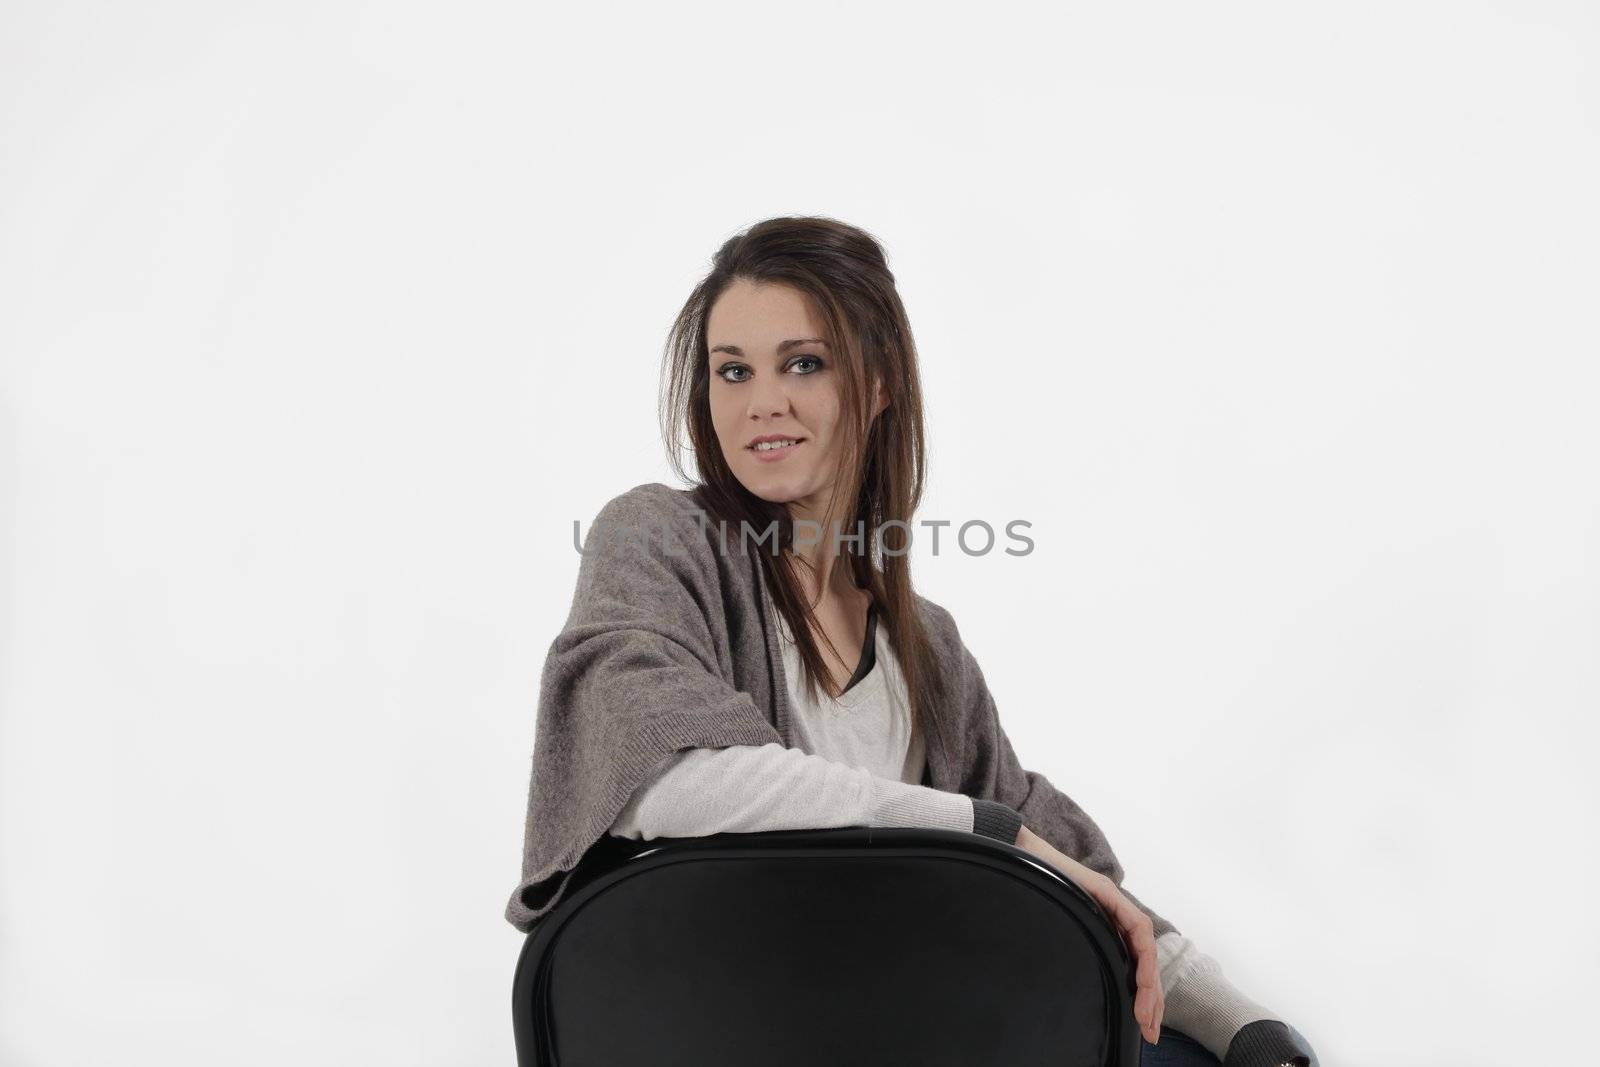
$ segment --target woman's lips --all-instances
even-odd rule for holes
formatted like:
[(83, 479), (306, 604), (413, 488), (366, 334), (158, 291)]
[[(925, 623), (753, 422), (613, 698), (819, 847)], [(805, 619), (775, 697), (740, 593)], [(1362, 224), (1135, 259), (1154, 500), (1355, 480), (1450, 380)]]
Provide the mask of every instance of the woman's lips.
[(784, 459), (809, 439), (800, 439), (792, 443), (779, 448), (771, 449), (758, 449), (751, 446), (750, 450), (758, 461), (765, 462), (774, 462)]

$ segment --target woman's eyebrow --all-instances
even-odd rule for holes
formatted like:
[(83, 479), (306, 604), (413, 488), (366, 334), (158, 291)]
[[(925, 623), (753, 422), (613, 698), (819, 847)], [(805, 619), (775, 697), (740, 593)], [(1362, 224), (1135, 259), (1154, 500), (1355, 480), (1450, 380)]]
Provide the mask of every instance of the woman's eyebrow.
[[(826, 341), (819, 338), (801, 338), (785, 340), (777, 346), (777, 350), (780, 354), (795, 346), (808, 343), (822, 344), (826, 348)], [(737, 345), (723, 344), (709, 348), (709, 353), (725, 352), (737, 357), (745, 355)]]

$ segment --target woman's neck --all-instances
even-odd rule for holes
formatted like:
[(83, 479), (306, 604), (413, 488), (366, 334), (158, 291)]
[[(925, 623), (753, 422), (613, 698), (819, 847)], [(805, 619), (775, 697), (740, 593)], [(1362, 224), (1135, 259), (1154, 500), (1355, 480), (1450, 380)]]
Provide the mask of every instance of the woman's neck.
[(859, 588), (849, 567), (839, 568), (836, 562), (840, 554), (830, 549), (824, 553), (821, 546), (806, 546), (805, 550), (794, 553), (804, 561), (804, 565), (797, 568), (802, 590), (809, 604), (814, 608), (827, 600), (848, 600), (859, 595)]
[[(845, 517), (836, 514), (824, 519), (819, 517), (828, 498), (825, 491), (810, 497), (791, 501), (786, 505), (792, 519), (807, 524), (796, 529), (796, 541), (805, 541), (791, 548), (791, 552), (805, 564), (799, 568), (809, 603), (815, 605), (833, 597), (848, 598), (857, 594), (858, 588), (849, 567), (835, 570), (846, 538), (862, 533), (858, 530), (845, 528)], [(864, 550), (864, 546), (856, 546), (858, 551)]]

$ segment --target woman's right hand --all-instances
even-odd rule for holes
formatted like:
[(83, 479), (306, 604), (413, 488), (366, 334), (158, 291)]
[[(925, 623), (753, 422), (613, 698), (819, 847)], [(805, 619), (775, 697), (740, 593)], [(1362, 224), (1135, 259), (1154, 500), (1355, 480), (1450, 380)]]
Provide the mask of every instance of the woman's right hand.
[(1124, 938), (1135, 961), (1136, 992), (1133, 1011), (1145, 1039), (1153, 1045), (1158, 1042), (1164, 1003), (1155, 938), (1151, 919), (1125, 896), (1110, 878), (1075, 861), (1023, 826), (1019, 832), (1016, 845), (1055, 867), (1090, 894), (1108, 914)]

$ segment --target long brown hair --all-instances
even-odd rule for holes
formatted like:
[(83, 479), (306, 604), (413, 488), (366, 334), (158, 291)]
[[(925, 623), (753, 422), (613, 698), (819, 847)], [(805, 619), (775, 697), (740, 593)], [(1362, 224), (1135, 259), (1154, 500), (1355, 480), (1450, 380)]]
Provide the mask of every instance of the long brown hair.
[[(672, 468), (686, 482), (681, 432), (685, 430), (699, 476), (694, 495), (709, 519), (758, 534), (775, 529), (779, 553), (766, 541), (755, 552), (802, 659), (805, 688), (814, 700), (826, 667), (813, 636), (814, 615), (799, 586), (792, 519), (784, 505), (763, 500), (743, 487), (726, 463), (711, 419), (707, 321), (714, 302), (734, 280), (788, 285), (806, 294), (825, 325), (825, 339), (838, 367), (844, 441), (827, 515), (838, 514), (841, 501), (855, 501), (843, 515), (844, 538), (834, 568), (848, 568), (854, 585), (869, 592), (889, 636), (906, 682), (914, 738), (938, 719), (933, 714), (939, 692), (937, 664), (916, 607), (909, 564), (910, 521), (921, 499), (926, 466), (921, 388), (911, 327), (880, 244), (858, 227), (825, 217), (778, 217), (759, 222), (726, 241), (715, 254), (709, 274), (693, 289), (669, 333), (664, 359), (661, 422)], [(876, 380), (884, 384), (889, 404), (867, 427), (868, 405)]]

